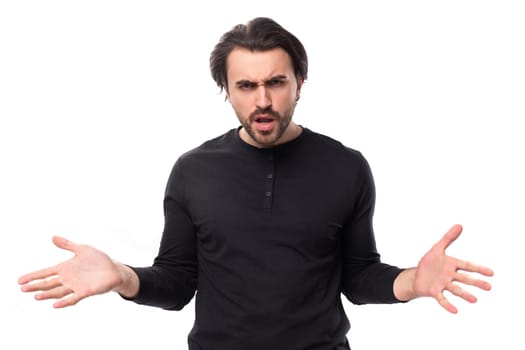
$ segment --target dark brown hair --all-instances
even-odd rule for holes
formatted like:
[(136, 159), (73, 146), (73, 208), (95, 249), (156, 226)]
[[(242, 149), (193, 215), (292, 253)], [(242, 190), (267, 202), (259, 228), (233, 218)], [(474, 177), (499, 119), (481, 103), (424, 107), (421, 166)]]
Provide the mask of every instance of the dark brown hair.
[(307, 80), (308, 63), (306, 51), (301, 42), (292, 34), (272, 19), (263, 17), (258, 17), (253, 19), (246, 24), (239, 24), (235, 26), (229, 31), (223, 34), (210, 56), (210, 68), (212, 77), (222, 91), (224, 89), (228, 90), (227, 82), (226, 67), (227, 58), (233, 49), (238, 47), (247, 49), (253, 51), (267, 51), (279, 47), (286, 51), (290, 56), (294, 69), (295, 75), (303, 80)]

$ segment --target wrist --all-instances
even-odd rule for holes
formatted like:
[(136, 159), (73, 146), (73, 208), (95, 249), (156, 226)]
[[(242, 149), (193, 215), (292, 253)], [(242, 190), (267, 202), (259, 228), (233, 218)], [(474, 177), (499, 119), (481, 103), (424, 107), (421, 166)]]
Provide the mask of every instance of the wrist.
[(128, 266), (124, 264), (116, 262), (117, 267), (120, 278), (120, 283), (113, 290), (118, 293), (123, 297), (128, 299), (132, 299), (138, 294), (139, 286), (139, 280), (137, 274)]
[(408, 301), (413, 299), (417, 297), (414, 286), (415, 284), (416, 268), (408, 268), (399, 273), (394, 281), (393, 288), (394, 296), (400, 301)]

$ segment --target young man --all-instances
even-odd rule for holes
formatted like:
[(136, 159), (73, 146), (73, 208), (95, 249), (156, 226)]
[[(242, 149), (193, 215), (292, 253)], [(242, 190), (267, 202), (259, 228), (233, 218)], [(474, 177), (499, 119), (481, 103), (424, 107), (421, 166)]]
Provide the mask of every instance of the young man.
[(467, 272), (490, 276), (494, 273), (488, 268), (447, 256), (444, 250), (461, 234), (461, 226), (455, 225), (422, 258), (416, 267), (404, 269), (381, 262), (376, 247), (372, 224), (375, 195), (373, 178), (366, 159), (357, 151), (349, 148), (337, 141), (296, 124), (292, 118), (308, 70), (307, 54), (298, 39), (271, 19), (257, 18), (225, 33), (211, 54), (211, 73), (218, 86), (223, 89), (239, 120), (240, 126), (182, 155), (173, 167), (165, 192), (165, 226), (158, 254), (151, 267), (132, 267), (113, 261), (104, 253), (92, 247), (76, 244), (60, 237), (54, 237), (54, 244), (75, 254), (73, 258), (54, 266), (22, 276), (19, 280), (24, 292), (37, 292), (36, 300), (59, 299), (54, 305), (58, 308), (72, 305), (89, 296), (114, 291), (133, 302), (173, 310), (181, 310), (196, 295), (195, 324), (188, 338), (189, 350), (242, 349), (318, 349), (323, 350), (350, 349), (346, 337), (350, 326), (340, 299), (342, 293), (353, 303), (397, 303), (424, 296), (434, 298), (447, 310), (455, 314), (456, 309), (443, 294), (445, 290), (471, 303), (477, 300), (459, 284), (472, 285), (488, 291), (491, 285)]

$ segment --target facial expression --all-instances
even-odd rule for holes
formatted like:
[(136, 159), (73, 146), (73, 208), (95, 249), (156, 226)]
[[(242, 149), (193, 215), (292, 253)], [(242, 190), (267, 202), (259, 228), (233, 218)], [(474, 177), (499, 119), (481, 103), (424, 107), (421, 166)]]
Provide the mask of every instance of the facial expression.
[(298, 136), (297, 129), (300, 128), (291, 121), (303, 81), (296, 78), (291, 60), (287, 52), (280, 48), (264, 51), (252, 51), (242, 48), (235, 48), (229, 55), (227, 59), (227, 77), (228, 81), (227, 96), (242, 126), (240, 136), (245, 142), (260, 148), (269, 147), (286, 142)]

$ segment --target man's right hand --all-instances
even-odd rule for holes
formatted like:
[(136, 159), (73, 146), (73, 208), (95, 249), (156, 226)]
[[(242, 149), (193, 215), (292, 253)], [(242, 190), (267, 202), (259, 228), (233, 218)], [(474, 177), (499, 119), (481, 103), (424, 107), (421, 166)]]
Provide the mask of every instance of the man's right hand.
[(111, 291), (115, 291), (126, 297), (130, 298), (136, 295), (139, 283), (138, 278), (131, 268), (120, 263), (114, 262), (106, 253), (87, 245), (74, 243), (64, 238), (55, 236), (52, 241), (57, 247), (74, 253), (73, 257), (54, 266), (32, 272), (21, 276), (18, 281), (23, 292), (36, 292), (35, 300), (59, 299), (52, 305), (56, 308), (60, 308), (74, 305), (84, 298)]

